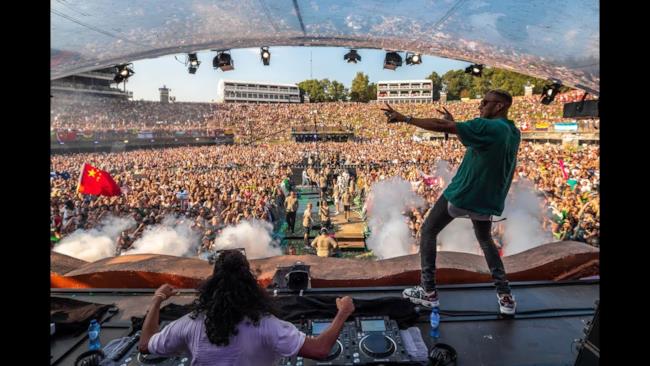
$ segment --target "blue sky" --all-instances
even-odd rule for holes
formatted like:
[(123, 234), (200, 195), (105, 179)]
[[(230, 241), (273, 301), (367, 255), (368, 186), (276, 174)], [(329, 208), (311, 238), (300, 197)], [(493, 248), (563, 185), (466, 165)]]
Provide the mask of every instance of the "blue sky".
[[(164, 85), (171, 89), (170, 93), (178, 101), (210, 102), (216, 99), (218, 80), (223, 79), (285, 83), (295, 83), (311, 78), (337, 80), (349, 88), (353, 79), (357, 72), (362, 72), (369, 76), (370, 81), (424, 79), (433, 71), (441, 75), (449, 70), (464, 68), (470, 63), (423, 55), (422, 65), (403, 65), (394, 71), (383, 69), (385, 50), (358, 49), (358, 53), (362, 58), (362, 62), (355, 64), (348, 64), (342, 58), (349, 50), (344, 48), (330, 47), (270, 47), (271, 61), (270, 66), (264, 66), (261, 61), (259, 48), (233, 49), (231, 53), (234, 61), (235, 70), (224, 72), (212, 68), (212, 60), (217, 53), (210, 51), (197, 53), (201, 64), (195, 75), (190, 75), (184, 65), (185, 55), (181, 54), (162, 57), (155, 59), (141, 60), (133, 63), (135, 74), (127, 81), (127, 90), (133, 91), (133, 100), (159, 100), (159, 88)], [(310, 77), (310, 52), (312, 60)], [(405, 54), (401, 53), (404, 60)]]

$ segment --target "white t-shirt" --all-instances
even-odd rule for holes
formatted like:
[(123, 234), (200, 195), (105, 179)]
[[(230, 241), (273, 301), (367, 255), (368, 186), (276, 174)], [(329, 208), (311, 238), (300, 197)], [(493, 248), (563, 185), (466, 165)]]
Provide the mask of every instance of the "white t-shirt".
[(301, 332), (292, 324), (272, 316), (266, 316), (260, 319), (259, 326), (254, 326), (249, 320), (244, 320), (237, 326), (238, 334), (231, 337), (228, 346), (216, 346), (209, 341), (205, 329), (205, 315), (200, 315), (194, 320), (188, 314), (169, 324), (149, 340), (148, 347), (149, 352), (161, 356), (169, 356), (181, 353), (190, 354), (192, 361), (191, 366), (208, 365), (248, 365), (252, 366), (273, 365), (282, 357), (290, 357), (296, 355), (302, 347), (306, 337), (305, 333)]

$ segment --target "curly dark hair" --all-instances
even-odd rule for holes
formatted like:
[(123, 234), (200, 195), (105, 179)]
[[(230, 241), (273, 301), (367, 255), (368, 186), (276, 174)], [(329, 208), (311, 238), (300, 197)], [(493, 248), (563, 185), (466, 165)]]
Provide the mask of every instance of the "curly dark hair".
[(246, 318), (256, 326), (264, 315), (276, 314), (268, 294), (259, 286), (247, 260), (245, 256), (237, 250), (224, 250), (217, 258), (214, 265), (213, 273), (198, 289), (199, 295), (192, 305), (193, 310), (191, 316), (194, 320), (200, 313), (206, 313), (205, 324), (207, 336), (211, 343), (220, 346), (228, 346), (230, 337), (238, 334), (237, 325)]

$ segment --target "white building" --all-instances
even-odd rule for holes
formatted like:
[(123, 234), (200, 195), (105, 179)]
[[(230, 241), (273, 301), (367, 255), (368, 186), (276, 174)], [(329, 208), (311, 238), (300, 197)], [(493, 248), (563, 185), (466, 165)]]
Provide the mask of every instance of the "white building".
[(377, 86), (377, 102), (402, 103), (431, 103), (433, 100), (432, 88), (433, 90), (432, 80), (424, 80), (408, 80), (386, 81), (378, 81)]
[(301, 103), (300, 90), (295, 84), (276, 84), (268, 83), (226, 80), (219, 80), (217, 95), (217, 103), (230, 103), (234, 102), (245, 103)]

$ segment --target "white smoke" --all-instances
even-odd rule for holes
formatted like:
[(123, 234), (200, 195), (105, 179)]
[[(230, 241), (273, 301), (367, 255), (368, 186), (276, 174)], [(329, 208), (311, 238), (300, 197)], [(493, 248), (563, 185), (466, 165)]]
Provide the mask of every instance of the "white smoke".
[[(438, 251), (447, 251), (462, 252), (481, 255), (482, 251), (479, 246), (474, 233), (471, 220), (467, 219), (455, 219), (439, 233), (437, 240)], [(456, 169), (452, 169), (451, 165), (446, 160), (439, 160), (435, 163), (434, 174), (442, 179), (442, 186), (441, 193), (448, 186), (456, 173)]]
[(126, 218), (115, 217), (110, 215), (101, 221), (98, 227), (87, 230), (77, 230), (70, 235), (61, 240), (61, 242), (52, 249), (56, 252), (80, 259), (91, 262), (110, 257), (115, 255), (116, 241), (121, 232), (134, 226), (136, 221), (130, 217)]
[[(503, 256), (515, 254), (552, 241), (553, 239), (551, 234), (542, 230), (541, 218), (544, 213), (540, 211), (541, 198), (537, 194), (534, 186), (530, 181), (521, 180), (516, 184), (512, 185), (505, 203), (504, 211), (501, 216), (507, 219), (499, 224), (494, 223), (493, 225), (504, 225), (503, 244)], [(438, 237), (438, 250), (461, 252), (482, 255), (482, 251), (475, 236), (471, 220), (466, 218), (459, 218), (454, 220), (442, 230)]]
[(525, 180), (520, 180), (517, 184), (513, 184), (510, 189), (509, 196), (506, 200), (503, 216), (507, 217), (507, 220), (503, 222), (505, 226), (503, 255), (510, 255), (518, 253), (546, 243), (552, 242), (553, 238), (550, 232), (542, 230), (542, 224), (541, 219), (545, 213), (539, 211), (543, 199), (536, 194), (536, 190), (532, 182)]
[(216, 239), (214, 244), (215, 250), (245, 248), (247, 258), (252, 259), (265, 258), (275, 256), (282, 255), (282, 251), (272, 239), (272, 234), (273, 226), (268, 222), (253, 219), (249, 221), (241, 221), (238, 225), (226, 227)]
[(424, 204), (424, 200), (412, 191), (411, 184), (398, 177), (377, 182), (371, 187), (372, 197), (371, 207), (368, 213), (369, 217), (368, 222), (371, 234), (368, 240), (368, 246), (378, 258), (382, 259), (411, 254), (411, 246), (413, 239), (405, 217), (402, 212), (413, 207), (419, 207)]
[(473, 225), (470, 219), (466, 218), (456, 218), (441, 231), (437, 239), (438, 251), (444, 251), (461, 252), (482, 255), (483, 253), (474, 234)]
[(160, 254), (176, 256), (187, 256), (196, 255), (196, 250), (199, 243), (200, 233), (192, 229), (192, 221), (186, 218), (178, 219), (168, 214), (160, 225), (151, 226), (146, 228), (141, 238), (134, 242), (132, 248), (121, 255), (142, 254)]
[(456, 169), (453, 169), (448, 161), (442, 160), (437, 160), (434, 167), (434, 175), (442, 179), (443, 189), (447, 187), (451, 181), (456, 172)]
[[(502, 216), (508, 219), (496, 225), (504, 225), (503, 243), (503, 256), (512, 255), (552, 241), (553, 239), (551, 234), (542, 230), (542, 223), (540, 219), (544, 213), (540, 212), (542, 199), (536, 193), (537, 191), (531, 181), (522, 180), (512, 185), (507, 198)], [(466, 218), (459, 218), (454, 220), (439, 233), (437, 242), (439, 251), (452, 251), (483, 255), (474, 232), (471, 220)], [(443, 179), (441, 185), (443, 190), (447, 187), (456, 172), (447, 161), (438, 160), (434, 168), (434, 175)]]

